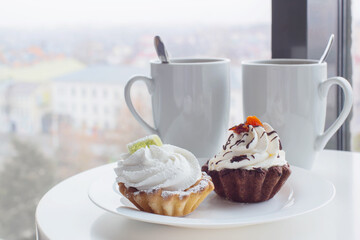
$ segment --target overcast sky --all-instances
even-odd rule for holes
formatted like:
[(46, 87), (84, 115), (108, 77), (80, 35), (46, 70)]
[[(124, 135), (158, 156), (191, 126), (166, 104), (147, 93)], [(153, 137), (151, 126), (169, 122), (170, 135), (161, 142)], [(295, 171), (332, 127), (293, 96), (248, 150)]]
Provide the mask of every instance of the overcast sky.
[(6, 0), (0, 0), (0, 27), (43, 27), (88, 25), (99, 26), (107, 26), (125, 24), (162, 24), (167, 25), (179, 23), (184, 24), (189, 24), (193, 23), (202, 24), (245, 24), (270, 23), (271, 19), (271, 0), (251, 0), (247, 1), (233, 0), (130, 0), (126, 1), (122, 0)]
[[(271, 19), (271, 0), (126, 0), (20, 0), (0, 0), (0, 27), (36, 27), (41, 28), (46, 27), (90, 25), (99, 27), (116, 25), (157, 24), (167, 25), (180, 24), (232, 24), (236, 25), (243, 24), (245, 25), (263, 23), (270, 23)], [(353, 17), (360, 22), (360, 0), (353, 0)]]

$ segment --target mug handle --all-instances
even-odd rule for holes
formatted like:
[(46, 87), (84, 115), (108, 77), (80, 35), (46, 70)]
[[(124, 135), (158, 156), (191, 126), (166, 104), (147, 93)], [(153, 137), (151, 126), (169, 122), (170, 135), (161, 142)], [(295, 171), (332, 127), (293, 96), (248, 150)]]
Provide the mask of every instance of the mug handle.
[(130, 78), (125, 87), (124, 90), (125, 101), (130, 111), (137, 121), (148, 131), (153, 134), (157, 134), (158, 136), (158, 131), (143, 120), (137, 112), (134, 107), (131, 99), (130, 92), (132, 85), (137, 81), (144, 81), (147, 87), (149, 94), (152, 95), (154, 91), (154, 83), (153, 79), (150, 78), (145, 76), (137, 75), (139, 76), (134, 76)]
[(319, 89), (319, 93), (320, 97), (326, 97), (331, 86), (335, 84), (339, 85), (342, 89), (344, 93), (344, 103), (343, 108), (337, 119), (334, 122), (325, 132), (317, 137), (315, 143), (315, 150), (320, 151), (324, 148), (326, 144), (335, 133), (339, 129), (346, 119), (351, 110), (352, 104), (352, 90), (351, 86), (347, 80), (341, 77), (332, 77), (320, 84)]

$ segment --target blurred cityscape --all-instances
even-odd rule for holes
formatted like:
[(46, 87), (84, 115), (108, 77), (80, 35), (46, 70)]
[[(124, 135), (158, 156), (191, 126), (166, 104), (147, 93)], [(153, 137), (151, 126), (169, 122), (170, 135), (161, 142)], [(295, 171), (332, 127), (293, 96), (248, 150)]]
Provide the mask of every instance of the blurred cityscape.
[[(135, 120), (128, 110), (123, 97), (123, 89), (126, 82), (132, 75), (138, 74), (149, 75), (148, 61), (157, 58), (153, 46), (153, 37), (156, 33), (146, 28), (120, 28), (97, 29), (67, 28), (52, 30), (19, 30), (0, 29), (0, 211), (5, 218), (0, 219), (0, 237), (5, 236), (9, 239), (33, 239), (33, 218), (36, 205), (41, 196), (53, 185), (61, 180), (84, 170), (103, 164), (115, 161), (120, 153), (125, 152), (127, 143), (147, 134)], [(192, 28), (162, 28), (160, 33), (173, 57), (225, 57), (232, 60), (232, 69), (230, 125), (242, 121), (242, 98), (240, 61), (247, 59), (266, 59), (271, 57), (270, 38), (270, 24), (258, 24), (235, 27), (227, 26)], [(354, 149), (360, 152), (360, 21), (353, 24), (353, 83), (355, 100), (351, 128)], [(152, 124), (151, 103), (150, 98), (144, 85), (133, 87), (132, 97), (135, 107), (147, 122)], [(10, 186), (7, 182), (18, 181), (20, 173), (22, 181), (38, 187), (28, 201), (34, 203), (27, 206), (28, 214), (24, 214), (20, 203), (16, 206), (16, 193), (22, 194), (27, 191), (26, 186)], [(12, 231), (17, 222), (23, 223), (19, 231)], [(43, 174), (33, 174), (41, 169)]]
[[(0, 211), (5, 217), (0, 219), (0, 239), (2, 235), (9, 239), (33, 239), (33, 218), (36, 205), (42, 195), (53, 185), (61, 180), (84, 170), (116, 160), (119, 154), (125, 151), (127, 143), (147, 134), (131, 115), (124, 101), (123, 90), (127, 80), (134, 74), (149, 75), (149, 61), (157, 57), (152, 43), (155, 33), (143, 28), (130, 28), (123, 27), (104, 29), (65, 29), (29, 31), (0, 29)], [(242, 106), (240, 61), (246, 59), (270, 58), (270, 24), (239, 27), (211, 27), (175, 29), (165, 27), (159, 31), (173, 57), (225, 57), (232, 60), (231, 112), (230, 124), (240, 122), (242, 117)], [(147, 122), (152, 124), (151, 99), (144, 85), (133, 87), (132, 97), (135, 107)], [(31, 203), (22, 208), (23, 202), (17, 202), (28, 190), (26, 186), (37, 186), (36, 190), (28, 194), (26, 201)], [(28, 183), (24, 186), (11, 184), (19, 181), (19, 171), (23, 181)], [(18, 231), (13, 230), (17, 225)]]
[[(1, 158), (6, 158), (7, 152), (12, 154), (6, 140), (12, 136), (36, 143), (50, 157), (54, 157), (58, 149), (69, 143), (69, 138), (74, 140), (73, 148), (83, 143), (92, 147), (84, 147), (92, 156), (86, 158), (87, 164), (81, 164), (81, 169), (71, 168), (67, 174), (58, 176), (64, 178), (76, 172), (116, 158), (116, 154), (125, 150), (125, 143), (145, 134), (128, 111), (123, 98), (123, 89), (127, 80), (134, 74), (149, 74), (149, 60), (156, 58), (153, 43), (153, 33), (143, 29), (124, 28), (118, 29), (96, 29), (80, 30), (64, 29), (44, 32), (0, 30), (0, 132), (3, 139)], [(231, 122), (239, 122), (241, 115), (241, 102), (240, 61), (244, 59), (270, 58), (270, 28), (268, 24), (249, 27), (241, 27), (188, 29), (181, 30), (163, 29), (163, 36), (173, 56), (180, 57), (226, 57), (232, 60), (232, 109)], [(139, 110), (147, 121), (152, 122), (150, 99), (143, 85), (133, 89), (132, 96)], [(61, 161), (73, 154), (70, 161), (76, 162), (81, 161), (77, 155), (83, 151), (61, 151)], [(134, 127), (126, 126), (128, 122)]]
[(360, 152), (360, 16), (353, 24), (352, 33), (352, 50), (351, 48), (353, 69), (352, 85), (354, 93), (353, 113), (352, 118), (350, 124), (350, 130), (352, 139), (352, 143), (351, 150)]

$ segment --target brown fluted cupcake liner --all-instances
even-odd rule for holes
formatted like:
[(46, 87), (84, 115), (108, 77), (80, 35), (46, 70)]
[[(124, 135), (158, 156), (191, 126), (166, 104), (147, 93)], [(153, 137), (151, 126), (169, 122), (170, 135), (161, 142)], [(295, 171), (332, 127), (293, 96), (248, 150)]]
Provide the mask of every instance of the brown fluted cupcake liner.
[(183, 191), (163, 191), (162, 189), (158, 189), (150, 192), (146, 191), (140, 191), (135, 188), (131, 187), (126, 187), (124, 183), (120, 182), (118, 183), (120, 192), (134, 204), (139, 210), (147, 212), (170, 216), (184, 216), (190, 213), (196, 209), (199, 205), (214, 188), (213, 184), (210, 177), (206, 173), (202, 173), (202, 178), (189, 188)]
[(247, 203), (253, 203), (266, 201), (270, 199), (279, 191), (290, 175), (291, 171), (289, 165), (271, 167), (268, 169), (263, 169), (259, 168), (251, 170), (241, 169), (225, 169), (218, 171), (214, 170), (210, 172), (206, 163), (201, 169), (210, 175), (215, 186), (215, 192), (220, 196), (231, 201)]

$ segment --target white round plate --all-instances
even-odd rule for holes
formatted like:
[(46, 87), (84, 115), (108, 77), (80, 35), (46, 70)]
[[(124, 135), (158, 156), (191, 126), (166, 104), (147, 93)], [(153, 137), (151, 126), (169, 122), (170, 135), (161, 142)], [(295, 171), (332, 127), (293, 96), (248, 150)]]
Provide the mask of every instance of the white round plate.
[(210, 193), (194, 212), (184, 217), (176, 217), (164, 216), (140, 211), (129, 201), (121, 195), (114, 180), (115, 176), (113, 169), (115, 165), (110, 164), (109, 167), (109, 173), (91, 184), (88, 193), (90, 200), (99, 207), (110, 212), (141, 221), (174, 226), (194, 228), (220, 228), (235, 227), (275, 221), (292, 217), (312, 211), (325, 205), (331, 201), (335, 195), (335, 188), (332, 183), (316, 175), (309, 171), (293, 166), (291, 167), (292, 173), (288, 180), (279, 192), (271, 199), (265, 202), (248, 204), (231, 202), (218, 197), (214, 192)]

